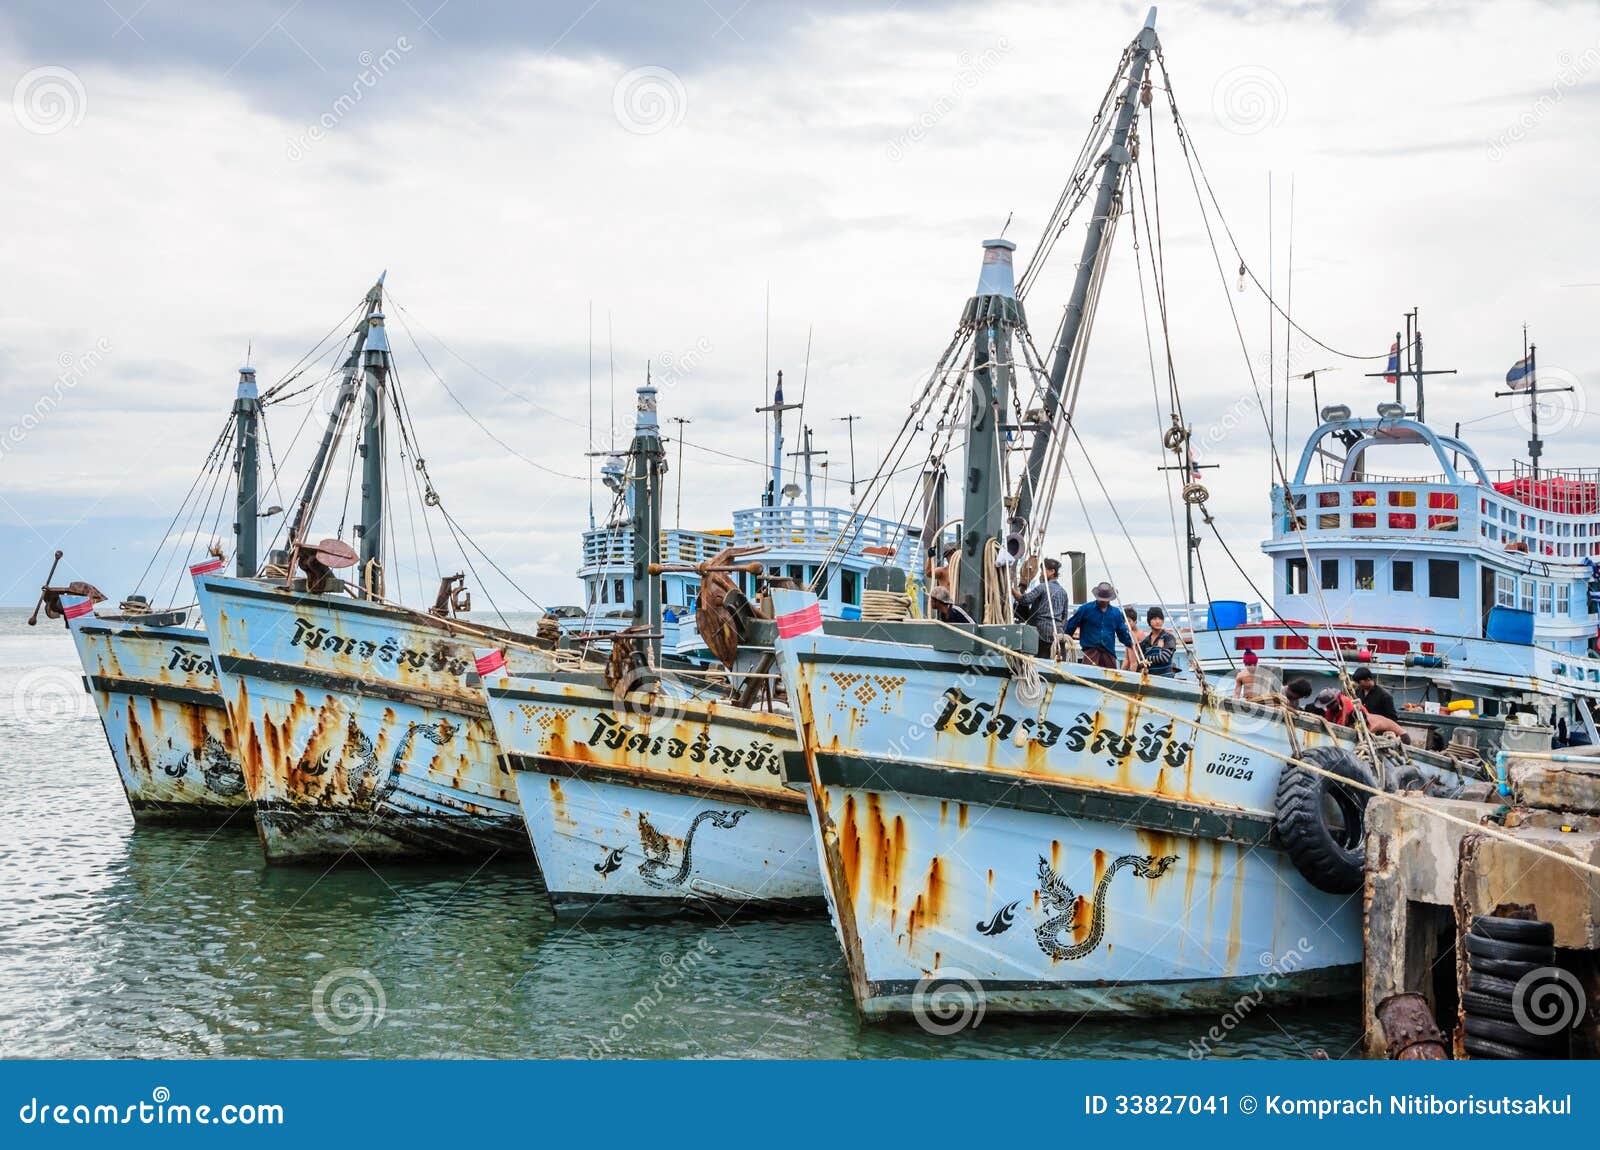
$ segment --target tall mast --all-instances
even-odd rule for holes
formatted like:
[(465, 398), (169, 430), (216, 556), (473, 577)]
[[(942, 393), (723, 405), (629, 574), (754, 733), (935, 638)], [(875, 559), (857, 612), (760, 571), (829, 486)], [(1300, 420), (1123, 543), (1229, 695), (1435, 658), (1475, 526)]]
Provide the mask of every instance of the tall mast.
[(390, 351), (381, 311), (370, 314), (363, 356), (363, 438), (360, 447), (362, 462), (361, 522), (356, 526), (359, 545), (361, 585), (370, 597), (381, 598), (384, 590), (383, 570), (384, 480), (387, 380), (390, 363)]
[(321, 441), (316, 451), (287, 533), (287, 546), (290, 551), (300, 542), (310, 522), (327, 476), (327, 466), (354, 397), (370, 320), (380, 308), (384, 275), (379, 279), (366, 296), (366, 310), (354, 331), (356, 338), (351, 352), (343, 366), (343, 377)]
[(1013, 375), (1012, 330), (1023, 322), (1023, 312), (1015, 293), (1012, 240), (993, 239), (984, 241), (984, 257), (976, 294), (967, 302), (961, 324), (975, 328), (969, 400), (963, 509), (962, 561), (955, 596), (977, 622), (987, 622), (986, 613), (997, 616), (1010, 605), (985, 603), (986, 543), (992, 539), (1003, 539), (1007, 532), (1001, 462), (1002, 442), (1000, 425), (1009, 401)]
[(248, 365), (240, 368), (234, 408), (236, 431), (235, 469), (236, 473), (236, 513), (233, 527), (235, 536), (235, 568), (238, 578), (250, 578), (256, 574), (258, 566), (258, 530), (259, 422), (261, 406), (257, 389), (255, 368)]
[(662, 606), (660, 577), (651, 573), (652, 565), (659, 565), (661, 558), (662, 486), (666, 468), (657, 415), (657, 388), (649, 382), (638, 390), (635, 434), (629, 452), (629, 477), (632, 485), (633, 585), (633, 627), (646, 629), (652, 667), (660, 662)]
[(763, 506), (778, 507), (783, 484), (782, 475), (784, 454), (783, 425), (783, 411), (799, 408), (798, 404), (786, 404), (783, 399), (783, 372), (779, 370), (776, 377), (776, 383), (771, 403), (757, 409), (757, 413), (769, 413), (773, 418), (772, 453), (771, 472), (767, 491), (763, 498)]
[(1044, 425), (1035, 431), (1025, 475), (1019, 491), (1017, 516), (1025, 522), (1030, 515), (1049, 449), (1050, 430), (1061, 404), (1067, 373), (1082, 325), (1088, 297), (1097, 268), (1107, 222), (1119, 192), (1122, 177), (1132, 157), (1126, 143), (1139, 109), (1139, 95), (1150, 57), (1158, 42), (1154, 27), (1156, 11), (1152, 7), (1143, 28), (1134, 42), (1129, 63), (1128, 79), (1121, 96), (1111, 143), (1104, 155), (1102, 173), (1074, 285), (1054, 353), (1044, 403)]

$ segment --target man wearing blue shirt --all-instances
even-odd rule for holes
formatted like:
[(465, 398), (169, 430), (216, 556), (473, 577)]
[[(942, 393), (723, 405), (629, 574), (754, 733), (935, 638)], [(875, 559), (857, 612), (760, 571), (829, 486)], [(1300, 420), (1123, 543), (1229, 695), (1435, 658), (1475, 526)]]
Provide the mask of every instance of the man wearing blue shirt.
[(1062, 634), (1077, 636), (1080, 644), (1082, 662), (1105, 668), (1115, 668), (1117, 663), (1115, 644), (1119, 639), (1128, 648), (1134, 644), (1123, 611), (1113, 608), (1112, 603), (1116, 596), (1115, 588), (1108, 583), (1103, 582), (1095, 587), (1092, 599), (1078, 607), (1062, 628)]

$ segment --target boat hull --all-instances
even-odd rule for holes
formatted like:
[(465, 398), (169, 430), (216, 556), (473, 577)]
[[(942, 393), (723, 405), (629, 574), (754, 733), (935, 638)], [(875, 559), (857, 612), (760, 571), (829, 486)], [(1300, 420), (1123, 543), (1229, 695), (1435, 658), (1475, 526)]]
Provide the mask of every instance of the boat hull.
[(204, 632), (193, 628), (130, 618), (104, 619), (86, 615), (68, 622), (84, 672), (86, 688), (94, 699), (113, 760), (135, 821), (144, 824), (221, 825), (236, 821), (248, 827), (251, 803)]
[[(284, 590), (259, 581), (200, 577), (195, 581), (230, 722), (239, 736), (243, 769), (267, 859), (281, 863), (527, 855), (528, 847), (510, 775), (503, 767), (480, 692), (465, 681), (472, 664), (472, 640), (457, 635), (441, 621), (354, 599)], [(518, 656), (543, 667), (544, 656), (520, 651)]]
[(824, 896), (804, 793), (785, 786), (781, 758), (798, 750), (789, 717), (731, 710), (720, 704), (641, 694), (618, 698), (597, 675), (576, 675), (551, 679), (491, 678), (485, 685), (497, 736), (513, 769), (526, 826), (555, 914), (565, 916), (712, 913), (720, 915), (822, 910)]
[[(782, 671), (796, 708), (804, 752), (797, 764), (812, 792), (827, 891), (861, 1012), (870, 1019), (926, 1009), (954, 986), (991, 1012), (1119, 1015), (1227, 1008), (1246, 990), (1260, 1001), (1284, 1002), (1338, 993), (1351, 986), (1361, 955), (1360, 897), (1321, 892), (1301, 876), (1273, 839), (1273, 802), (1282, 754), (1291, 754), (1290, 727), (1276, 709), (1203, 701), (1194, 687), (1080, 666), (1043, 674), (1042, 691), (1025, 704), (1003, 660), (984, 651), (844, 640), (812, 632), (780, 643)], [(1294, 725), (1301, 747), (1330, 741), (1329, 733)]]

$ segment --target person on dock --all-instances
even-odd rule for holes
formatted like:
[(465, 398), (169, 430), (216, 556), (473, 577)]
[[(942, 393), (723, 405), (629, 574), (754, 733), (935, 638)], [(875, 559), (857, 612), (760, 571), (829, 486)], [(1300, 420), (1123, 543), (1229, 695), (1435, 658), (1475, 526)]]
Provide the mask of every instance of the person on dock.
[(1374, 673), (1369, 667), (1359, 667), (1354, 671), (1352, 676), (1361, 704), (1369, 715), (1376, 715), (1398, 723), (1399, 717), (1392, 694), (1388, 690), (1377, 685)]
[(1175, 672), (1175, 656), (1179, 645), (1176, 635), (1166, 629), (1164, 609), (1154, 605), (1146, 612), (1147, 631), (1138, 636), (1138, 649), (1133, 668), (1138, 670), (1141, 662), (1152, 676), (1171, 677)]
[(933, 618), (942, 622), (954, 624), (973, 624), (975, 621), (965, 609), (952, 601), (950, 590), (943, 586), (935, 586), (930, 593), (929, 601), (930, 611)]
[(1062, 635), (1077, 636), (1081, 649), (1081, 662), (1099, 667), (1113, 669), (1117, 667), (1116, 641), (1120, 641), (1126, 646), (1132, 647), (1133, 642), (1124, 613), (1111, 605), (1117, 592), (1110, 583), (1102, 582), (1094, 588), (1092, 599), (1079, 607), (1061, 628)]
[(1034, 627), (1038, 634), (1038, 657), (1048, 659), (1055, 658), (1055, 640), (1064, 633), (1068, 604), (1067, 591), (1059, 584), (1060, 561), (1054, 558), (1046, 558), (1043, 562), (1044, 578), (1024, 593), (1013, 587), (1018, 620), (1023, 623)]

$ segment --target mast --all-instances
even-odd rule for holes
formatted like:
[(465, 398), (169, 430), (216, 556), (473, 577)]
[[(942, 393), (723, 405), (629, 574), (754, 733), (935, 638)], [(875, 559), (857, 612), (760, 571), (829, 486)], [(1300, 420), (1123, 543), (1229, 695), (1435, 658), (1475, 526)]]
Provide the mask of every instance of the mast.
[(783, 426), (783, 412), (799, 408), (798, 404), (786, 404), (783, 399), (783, 372), (779, 370), (776, 377), (776, 383), (771, 403), (757, 409), (758, 413), (771, 414), (773, 419), (772, 453), (771, 472), (767, 490), (763, 498), (762, 506), (778, 507), (783, 484), (782, 475), (784, 453)]
[(359, 540), (360, 582), (368, 597), (381, 598), (383, 594), (384, 463), (386, 422), (384, 409), (390, 350), (381, 312), (374, 311), (369, 317), (363, 359), (363, 437), (359, 449), (362, 459), (361, 521), (354, 529)]
[(291, 554), (309, 525), (327, 475), (327, 466), (355, 393), (354, 389), (361, 363), (370, 320), (380, 307), (385, 272), (367, 295), (365, 313), (354, 330), (356, 338), (351, 352), (343, 366), (343, 377), (321, 441), (315, 454), (286, 535), (287, 547)]
[(1126, 143), (1139, 109), (1139, 93), (1151, 55), (1158, 43), (1154, 27), (1156, 9), (1151, 8), (1144, 26), (1132, 45), (1127, 82), (1119, 101), (1117, 117), (1110, 144), (1103, 157), (1103, 169), (1074, 285), (1062, 325), (1043, 402), (1044, 424), (1035, 431), (1025, 473), (1019, 492), (1017, 516), (1025, 522), (1030, 516), (1049, 449), (1050, 431), (1060, 407), (1069, 365), (1081, 329), (1090, 289), (1097, 269), (1107, 223), (1120, 189), (1122, 177), (1132, 157)]
[(1015, 293), (1013, 258), (1016, 243), (1003, 239), (984, 240), (984, 257), (976, 293), (966, 304), (962, 322), (975, 328), (969, 400), (963, 511), (962, 559), (955, 596), (976, 621), (987, 622), (1009, 612), (1009, 603), (986, 603), (986, 553), (988, 540), (1005, 538), (1007, 527), (1001, 460), (1001, 422), (1009, 401), (1013, 370), (1011, 330), (1022, 323), (1022, 310)]
[(651, 574), (652, 565), (659, 566), (661, 557), (662, 501), (662, 482), (666, 468), (657, 415), (657, 388), (648, 382), (638, 389), (635, 435), (629, 450), (629, 478), (632, 486), (633, 588), (633, 628), (643, 628), (648, 636), (649, 664), (656, 667), (660, 662), (662, 606), (660, 576)]
[(258, 540), (259, 422), (261, 406), (257, 389), (255, 368), (248, 365), (240, 368), (234, 408), (236, 430), (235, 469), (236, 475), (235, 553), (235, 568), (238, 578), (250, 578), (256, 574), (258, 565)]

